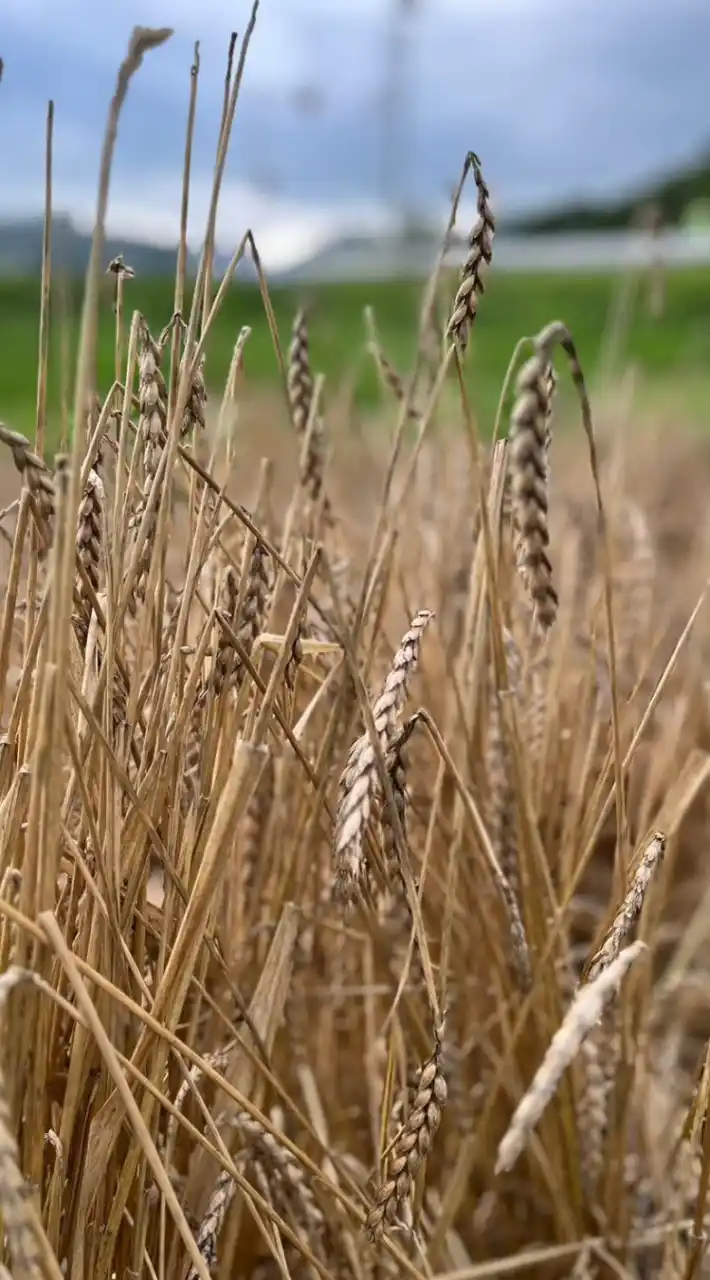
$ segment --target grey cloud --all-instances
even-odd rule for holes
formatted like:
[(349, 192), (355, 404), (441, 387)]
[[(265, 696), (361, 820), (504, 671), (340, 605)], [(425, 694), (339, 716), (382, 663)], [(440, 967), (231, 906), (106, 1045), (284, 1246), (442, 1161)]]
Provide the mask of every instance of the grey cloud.
[[(435, 0), (429, 0), (413, 27), (411, 52), (405, 67), (407, 128), (401, 141), (402, 175), (416, 201), (437, 203), (456, 177), (465, 151), (473, 146), (484, 158), (489, 179), (505, 207), (522, 206), (610, 191), (693, 157), (710, 138), (707, 104), (707, 50), (710, 45), (710, 7), (705, 0), (676, 0), (672, 8), (658, 0), (545, 0), (513, 13), (492, 8), (439, 20)], [(265, 3), (256, 36), (254, 74), (246, 73), (230, 171), (241, 177), (273, 181), (280, 194), (301, 199), (347, 200), (377, 195), (381, 176), (380, 118), (377, 105), (384, 69), (384, 17), (359, 17), (357, 10), (333, 5), (327, 17), (303, 3), (286, 25), (291, 52), (280, 89), (276, 63), (270, 68), (269, 6)], [(11, 24), (2, 46), (8, 70), (2, 93), (12, 121), (0, 110), (0, 153), (23, 137), (22, 166), (41, 168), (43, 99), (51, 93), (57, 100), (57, 163), (70, 181), (93, 182), (100, 141), (100, 126), (130, 20), (108, 5), (106, 17), (87, 6), (85, 30), (96, 56), (65, 37), (59, 58), (51, 21), (32, 32)], [(179, 28), (175, 39), (135, 81), (120, 140), (119, 171), (138, 184), (148, 166), (171, 170), (180, 166), (192, 39), (201, 32)], [(196, 146), (196, 167), (206, 173), (212, 166), (222, 84), (221, 42), (213, 26), (205, 45)], [(302, 81), (323, 92), (323, 111), (302, 116), (294, 111), (292, 88)], [(199, 8), (190, 12), (190, 22), (199, 27)]]

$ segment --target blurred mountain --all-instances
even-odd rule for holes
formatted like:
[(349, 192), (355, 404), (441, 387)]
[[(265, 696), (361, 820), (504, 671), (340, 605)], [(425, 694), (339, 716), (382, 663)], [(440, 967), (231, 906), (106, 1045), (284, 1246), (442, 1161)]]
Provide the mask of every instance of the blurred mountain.
[(692, 165), (674, 174), (648, 182), (625, 197), (610, 201), (592, 201), (517, 219), (514, 225), (515, 231), (531, 234), (612, 230), (637, 226), (644, 211), (652, 207), (659, 213), (664, 226), (680, 226), (693, 221), (695, 211), (710, 201), (710, 150)]
[[(0, 221), (0, 276), (30, 277), (40, 273), (42, 261), (43, 223), (42, 217)], [(104, 253), (106, 264), (120, 253), (139, 277), (174, 277), (177, 247), (165, 247), (127, 238), (108, 237)], [(52, 224), (52, 271), (65, 272), (71, 276), (82, 275), (87, 268), (91, 245), (91, 237), (77, 229), (69, 217), (56, 214)], [(218, 253), (215, 259), (215, 273), (220, 274), (227, 266), (228, 258)], [(198, 262), (195, 254), (188, 254), (188, 274), (196, 274)], [(240, 264), (240, 278), (244, 276), (251, 263)]]

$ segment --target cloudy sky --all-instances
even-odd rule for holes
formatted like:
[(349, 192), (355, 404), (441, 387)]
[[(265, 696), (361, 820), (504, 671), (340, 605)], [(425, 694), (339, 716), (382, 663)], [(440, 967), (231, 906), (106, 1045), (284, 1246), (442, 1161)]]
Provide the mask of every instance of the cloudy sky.
[[(499, 210), (514, 210), (621, 189), (691, 158), (710, 143), (710, 97), (708, 90), (709, 0), (486, 0), (420, 0), (406, 21), (399, 76), (407, 123), (396, 180), (417, 206), (438, 209), (455, 180), (468, 147), (479, 153)], [(6, 66), (0, 90), (0, 216), (37, 211), (41, 206), (46, 100), (56, 101), (55, 206), (90, 224), (105, 111), (133, 23), (174, 26), (172, 40), (148, 58), (135, 81), (123, 119), (112, 189), (110, 229), (161, 241), (172, 241), (177, 227), (183, 140), (193, 44), (200, 39), (201, 64), (191, 227), (198, 238), (204, 226), (230, 30), (245, 30), (249, 0), (26, 0), (1, 0), (0, 51)], [(227, 248), (251, 225), (267, 258), (287, 257), (331, 228), (379, 218), (383, 193), (382, 101), (393, 0), (262, 0), (237, 116), (219, 226), (221, 246)]]

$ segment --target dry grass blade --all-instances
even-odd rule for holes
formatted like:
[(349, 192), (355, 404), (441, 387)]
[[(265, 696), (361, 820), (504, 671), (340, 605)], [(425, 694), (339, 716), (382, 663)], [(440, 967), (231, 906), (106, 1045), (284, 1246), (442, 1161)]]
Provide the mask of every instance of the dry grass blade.
[(616, 995), (621, 981), (632, 964), (647, 949), (644, 943), (638, 942), (628, 947), (591, 983), (579, 990), (548, 1050), (528, 1090), (516, 1109), (506, 1133), (499, 1146), (496, 1164), (496, 1174), (509, 1170), (523, 1152), (532, 1132), (553, 1096), (565, 1072), (576, 1058), (584, 1041), (596, 1025), (604, 1009)]

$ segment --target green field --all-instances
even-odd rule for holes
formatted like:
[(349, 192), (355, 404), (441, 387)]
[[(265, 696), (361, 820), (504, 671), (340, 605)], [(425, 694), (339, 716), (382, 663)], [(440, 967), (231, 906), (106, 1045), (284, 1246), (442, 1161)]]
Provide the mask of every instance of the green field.
[[(605, 352), (611, 350), (618, 371), (631, 359), (642, 371), (644, 387), (654, 395), (682, 395), (681, 408), (700, 415), (710, 401), (710, 270), (694, 270), (674, 273), (669, 279), (666, 311), (661, 321), (649, 318), (643, 294), (629, 307), (622, 304), (625, 285), (621, 278), (492, 274), (481, 305), (475, 339), (467, 363), (472, 399), (484, 425), (491, 420), (504, 373), (518, 337), (533, 333), (551, 319), (564, 319), (573, 332), (590, 380), (601, 371)], [(421, 285), (404, 283), (359, 283), (309, 288), (313, 364), (333, 389), (362, 353), (365, 336), (363, 308), (373, 305), (385, 353), (403, 371), (411, 361)], [(33, 431), (39, 308), (39, 282), (0, 281), (0, 419), (29, 434)], [(275, 384), (279, 372), (258, 290), (243, 284), (232, 289), (208, 348), (207, 386), (221, 387), (239, 328), (247, 323), (253, 330), (246, 352), (247, 385), (257, 388)], [(49, 380), (50, 419), (53, 438), (58, 439), (61, 405), (71, 384), (80, 295), (78, 282), (70, 299), (61, 294), (53, 299)], [(136, 281), (127, 286), (126, 311), (139, 308), (157, 334), (173, 311), (170, 281)], [(100, 350), (101, 389), (108, 389), (113, 375), (113, 318), (109, 296), (103, 304)], [(295, 291), (274, 289), (272, 296), (283, 345), (287, 346), (290, 323), (301, 298)], [(370, 361), (365, 361), (358, 391), (364, 403), (372, 403), (380, 392)]]

